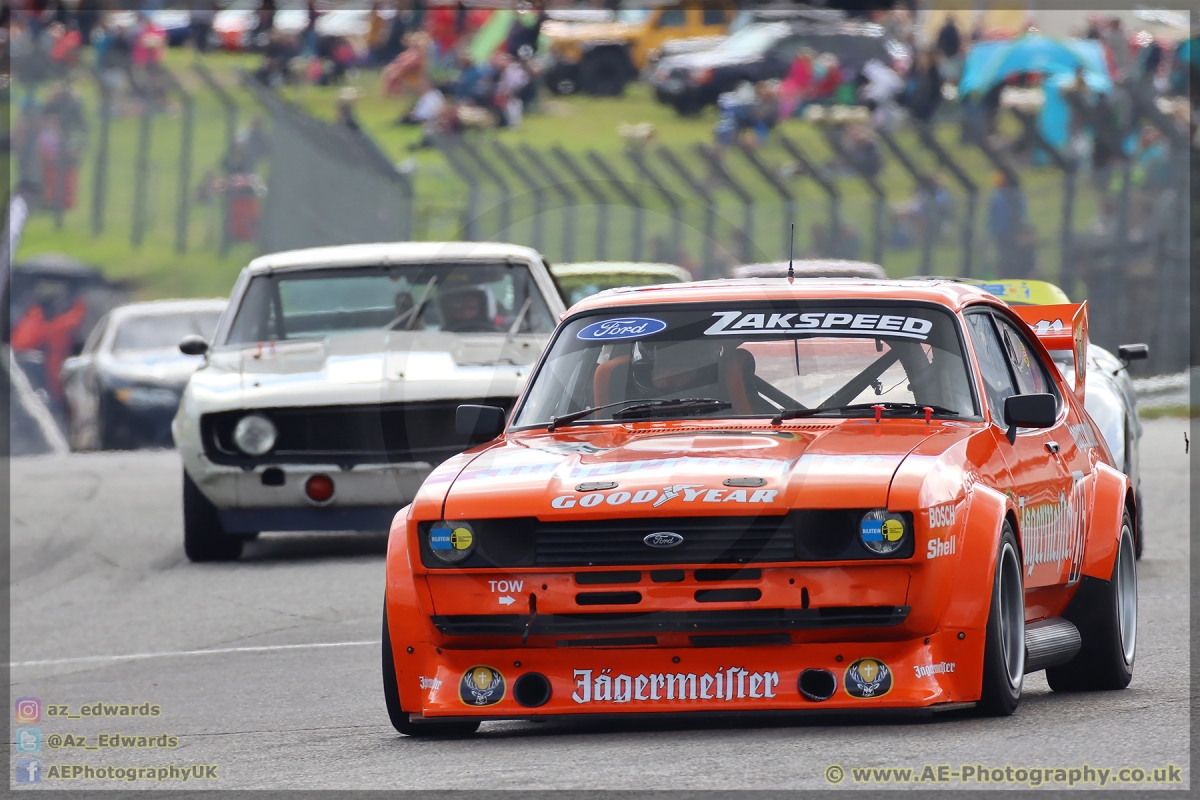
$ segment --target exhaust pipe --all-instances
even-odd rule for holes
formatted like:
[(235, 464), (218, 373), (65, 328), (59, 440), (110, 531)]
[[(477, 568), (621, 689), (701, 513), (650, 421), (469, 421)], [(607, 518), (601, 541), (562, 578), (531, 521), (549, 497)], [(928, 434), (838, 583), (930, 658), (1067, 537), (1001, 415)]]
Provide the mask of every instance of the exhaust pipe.
[(550, 682), (544, 675), (534, 672), (530, 672), (522, 675), (516, 680), (513, 686), (513, 697), (521, 706), (533, 708), (543, 706), (550, 700), (552, 691)]
[(1024, 672), (1028, 674), (1050, 667), (1061, 665), (1071, 660), (1081, 649), (1081, 636), (1075, 625), (1062, 617), (1053, 617), (1026, 625), (1024, 634), (1026, 653)]
[(836, 676), (827, 670), (810, 668), (803, 671), (800, 675), (798, 681), (798, 689), (801, 695), (811, 701), (819, 702), (827, 700), (836, 692), (837, 684)]

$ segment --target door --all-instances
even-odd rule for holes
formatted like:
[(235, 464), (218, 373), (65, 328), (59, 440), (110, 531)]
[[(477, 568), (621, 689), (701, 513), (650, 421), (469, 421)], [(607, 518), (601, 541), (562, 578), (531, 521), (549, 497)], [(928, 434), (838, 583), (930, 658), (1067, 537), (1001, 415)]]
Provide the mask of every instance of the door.
[(1013, 444), (998, 442), (1010, 471), (1010, 487), (1017, 510), (1024, 565), (1024, 583), (1026, 590), (1068, 582), (1071, 569), (1071, 536), (1074, 484), (1064, 449), (1070, 439), (1062, 409), (1063, 399), (1025, 336), (1009, 322), (989, 312), (975, 312), (965, 317), (983, 379), (995, 435), (1002, 439), (1007, 429), (1003, 413), (1004, 399), (1015, 394), (1048, 392), (1058, 396), (1060, 412), (1056, 425), (1048, 429), (1018, 429)]

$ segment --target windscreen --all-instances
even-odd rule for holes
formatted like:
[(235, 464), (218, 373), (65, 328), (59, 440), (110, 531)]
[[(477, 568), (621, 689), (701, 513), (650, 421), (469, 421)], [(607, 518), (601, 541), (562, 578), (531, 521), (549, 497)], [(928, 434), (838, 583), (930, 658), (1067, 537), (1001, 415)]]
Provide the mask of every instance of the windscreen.
[(120, 324), (116, 331), (112, 348), (114, 353), (132, 352), (159, 349), (176, 348), (181, 340), (190, 335), (199, 335), (211, 341), (222, 312), (214, 310), (164, 314), (155, 314), (128, 318)]
[(255, 276), (245, 291), (225, 345), (322, 337), (340, 333), (369, 330), (426, 330), (476, 334), (549, 333), (555, 328), (553, 319), (528, 267), (522, 264), (445, 262), (433, 264), (409, 264), (363, 267), (317, 268)]
[(886, 403), (934, 406), (943, 418), (979, 419), (954, 315), (931, 306), (895, 304), (792, 303), (748, 303), (680, 309), (631, 309), (619, 316), (609, 311), (573, 319), (559, 331), (513, 423), (515, 427), (543, 425), (555, 418), (597, 406), (614, 405), (587, 417), (588, 422), (628, 419), (632, 404), (668, 400), (717, 401), (680, 408), (680, 416), (707, 418), (773, 416), (784, 410), (822, 409), (817, 414), (852, 416), (860, 412), (843, 409), (847, 406)]

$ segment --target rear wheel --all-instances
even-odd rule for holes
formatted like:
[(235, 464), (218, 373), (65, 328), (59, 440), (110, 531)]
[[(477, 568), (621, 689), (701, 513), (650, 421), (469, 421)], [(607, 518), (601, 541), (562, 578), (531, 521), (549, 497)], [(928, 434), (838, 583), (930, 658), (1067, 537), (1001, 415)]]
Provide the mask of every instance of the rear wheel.
[(1013, 713), (1019, 703), (1023, 684), (1025, 651), (1024, 632), (1025, 619), (1023, 583), (1016, 539), (1007, 520), (1002, 530), (996, 563), (986, 635), (982, 691), (977, 710), (988, 716), (1007, 716)]
[(477, 721), (429, 722), (416, 723), (410, 722), (409, 714), (402, 709), (397, 683), (397, 677), (387, 618), (386, 601), (385, 603), (382, 628), (382, 674), (385, 703), (389, 718), (394, 728), (404, 735), (417, 737), (424, 736), (464, 736), (475, 732), (481, 724)]
[(1131, 680), (1135, 657), (1137, 614), (1136, 555), (1130, 515), (1127, 510), (1123, 517), (1121, 535), (1110, 581), (1096, 581), (1080, 587), (1080, 592), (1089, 591), (1085, 602), (1071, 602), (1082, 610), (1081, 615), (1072, 620), (1080, 630), (1082, 647), (1072, 660), (1060, 666), (1046, 669), (1048, 685), (1055, 691), (1115, 690), (1126, 688)]
[(222, 525), (216, 508), (200, 491), (185, 470), (183, 476), (184, 549), (189, 560), (193, 562), (222, 561), (236, 560), (241, 554), (244, 538), (227, 534)]

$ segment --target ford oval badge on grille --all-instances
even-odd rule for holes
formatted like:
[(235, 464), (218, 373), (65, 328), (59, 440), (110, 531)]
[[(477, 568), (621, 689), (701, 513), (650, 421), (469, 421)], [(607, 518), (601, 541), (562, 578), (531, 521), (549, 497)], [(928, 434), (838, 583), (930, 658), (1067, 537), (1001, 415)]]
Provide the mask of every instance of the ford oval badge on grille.
[(643, 540), (645, 544), (651, 547), (663, 549), (674, 547), (682, 543), (684, 539), (680, 534), (673, 532), (655, 532), (645, 536)]

